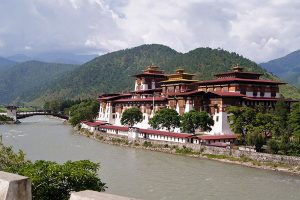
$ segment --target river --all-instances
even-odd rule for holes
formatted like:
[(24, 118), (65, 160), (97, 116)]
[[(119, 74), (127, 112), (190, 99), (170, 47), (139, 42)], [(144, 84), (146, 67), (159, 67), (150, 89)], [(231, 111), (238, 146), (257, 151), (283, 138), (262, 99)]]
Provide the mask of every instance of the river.
[(245, 200), (283, 200), (300, 200), (300, 177), (278, 172), (250, 168), (241, 166), (203, 159), (168, 154), (124, 147), (109, 145), (98, 142), (80, 135), (73, 131), (71, 127), (63, 124), (61, 120), (56, 119), (43, 116), (36, 116), (21, 120), (22, 124), (12, 125), (0, 125), (0, 132), (3, 136), (3, 140), (5, 144), (13, 145), (14, 149), (23, 149), (26, 153), (28, 158), (32, 160), (37, 160), (41, 159), (62, 162), (69, 160), (89, 159), (101, 163), (100, 177), (108, 186), (107, 192), (120, 195), (129, 196), (145, 200), (218, 200), (216, 199)]

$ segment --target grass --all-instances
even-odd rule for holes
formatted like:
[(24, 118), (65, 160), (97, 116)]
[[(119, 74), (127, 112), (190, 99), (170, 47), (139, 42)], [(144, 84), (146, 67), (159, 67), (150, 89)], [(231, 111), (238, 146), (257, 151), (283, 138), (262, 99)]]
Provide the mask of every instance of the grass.
[(112, 138), (111, 142), (112, 141), (114, 143), (123, 144), (121, 143), (125, 144), (128, 144), (128, 141), (123, 139), (117, 138)]
[(231, 156), (223, 155), (207, 154), (201, 154), (204, 156), (210, 159), (223, 159), (231, 161), (247, 162), (253, 161), (251, 159), (245, 156), (241, 156), (240, 158), (233, 157)]
[(6, 113), (7, 112), (6, 109), (7, 108), (1, 107), (0, 108), (0, 113)]
[(153, 146), (151, 142), (145, 141), (143, 144), (144, 147), (152, 147)]
[(25, 112), (34, 111), (34, 108), (28, 107), (21, 107), (16, 109), (18, 110), (16, 111)]
[(189, 148), (185, 146), (181, 147), (183, 148), (176, 148), (176, 151), (175, 152), (179, 154), (196, 154), (196, 152), (194, 152), (192, 148)]

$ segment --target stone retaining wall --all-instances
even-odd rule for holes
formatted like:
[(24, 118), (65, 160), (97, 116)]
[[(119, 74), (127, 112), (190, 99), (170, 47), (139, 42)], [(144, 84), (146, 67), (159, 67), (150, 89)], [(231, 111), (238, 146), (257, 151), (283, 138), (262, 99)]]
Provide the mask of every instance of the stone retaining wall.
[[(283, 164), (291, 165), (296, 166), (300, 166), (300, 157), (280, 155), (271, 154), (254, 152), (250, 151), (246, 151), (234, 149), (218, 147), (209, 146), (196, 144), (187, 143), (183, 144), (174, 142), (159, 141), (139, 138), (134, 141), (135, 144), (138, 144), (139, 148), (143, 148), (153, 150), (170, 153), (175, 153), (174, 148), (169, 147), (186, 148), (190, 148), (194, 151), (204, 154), (220, 155), (231, 156), (236, 158), (240, 158), (245, 157), (261, 162), (267, 162)], [(112, 141), (115, 139), (119, 139), (124, 141), (124, 146), (135, 146), (128, 139), (126, 136), (123, 136), (105, 133), (98, 131), (93, 132), (93, 137), (102, 140), (108, 141)], [(153, 147), (143, 147), (144, 142), (151, 142)]]
[(234, 157), (238, 157), (245, 156), (251, 159), (261, 162), (268, 162), (286, 164), (296, 166), (300, 166), (300, 157), (290, 156), (281, 155), (262, 153), (246, 151), (234, 150), (232, 152), (232, 156)]

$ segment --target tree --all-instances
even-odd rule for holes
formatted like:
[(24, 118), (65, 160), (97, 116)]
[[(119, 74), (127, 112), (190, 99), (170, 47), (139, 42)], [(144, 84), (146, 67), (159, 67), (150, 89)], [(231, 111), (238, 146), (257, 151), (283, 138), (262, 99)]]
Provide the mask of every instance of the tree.
[(245, 144), (246, 140), (247, 131), (247, 126), (254, 123), (255, 116), (256, 114), (254, 109), (248, 107), (242, 106), (244, 107), (231, 106), (227, 108), (227, 113), (230, 114), (229, 117), (230, 126), (233, 132), (241, 135), (241, 143), (244, 144)]
[(278, 133), (280, 129), (280, 123), (281, 123), (280, 119), (276, 116), (269, 113), (256, 113), (256, 115), (253, 124), (255, 128), (259, 128), (259, 129), (265, 136), (265, 137), (273, 135), (279, 135)]
[(126, 125), (130, 127), (133, 127), (134, 125), (135, 124), (143, 121), (143, 115), (139, 108), (135, 107), (131, 107), (133, 108), (130, 108), (124, 111), (121, 118), (121, 123), (122, 125)]
[(262, 133), (263, 131), (259, 128), (261, 127), (252, 127), (247, 135), (247, 136), (246, 140), (248, 145), (252, 145), (255, 146), (256, 151), (259, 152), (260, 152), (262, 147), (265, 143), (266, 138), (264, 134)]
[(247, 125), (246, 128), (248, 132), (247, 137), (247, 144), (250, 145), (254, 145), (257, 151), (261, 151), (262, 146), (265, 144), (266, 140), (267, 137), (273, 135), (278, 135), (278, 133), (280, 129), (280, 122), (278, 117), (269, 113), (262, 113), (258, 112), (260, 113), (256, 113), (255, 117), (252, 123), (252, 124)]
[(84, 120), (91, 121), (98, 115), (99, 109), (99, 104), (97, 101), (91, 100), (87, 100), (75, 105), (73, 105), (70, 109), (70, 117), (69, 122), (74, 126), (75, 126), (79, 123)]
[(97, 174), (99, 168), (99, 164), (86, 160), (76, 161), (68, 161), (63, 164), (59, 164), (55, 162), (39, 160), (33, 163), (30, 162), (18, 167), (13, 166), (8, 169), (9, 172), (16, 173), (30, 178), (32, 183), (32, 192), (33, 200), (51, 200), (55, 199), (66, 200), (70, 198), (70, 192), (75, 191), (87, 190), (102, 191), (106, 189), (105, 183), (102, 183), (100, 179)]
[(149, 124), (155, 129), (157, 129), (166, 128), (170, 133), (171, 129), (175, 129), (175, 128), (180, 126), (180, 117), (176, 111), (176, 110), (171, 109), (167, 108), (164, 108), (160, 110), (149, 120)]
[(275, 105), (274, 114), (277, 118), (280, 123), (278, 124), (279, 126), (279, 130), (273, 136), (278, 138), (279, 137), (286, 135), (286, 136), (290, 136), (290, 131), (288, 128), (288, 123), (289, 110), (287, 106), (287, 105), (283, 99), (279, 99), (276, 103)]
[(192, 110), (188, 112), (183, 114), (183, 115), (181, 118), (181, 127), (183, 131), (190, 133), (195, 133), (195, 130), (199, 128), (200, 128), (204, 131), (210, 131), (212, 125), (213, 127), (214, 123), (213, 119), (209, 116), (207, 112)]
[(291, 132), (295, 140), (299, 143), (300, 143), (300, 103), (296, 103), (294, 104), (293, 104), (291, 112), (288, 120), (289, 126), (291, 130)]

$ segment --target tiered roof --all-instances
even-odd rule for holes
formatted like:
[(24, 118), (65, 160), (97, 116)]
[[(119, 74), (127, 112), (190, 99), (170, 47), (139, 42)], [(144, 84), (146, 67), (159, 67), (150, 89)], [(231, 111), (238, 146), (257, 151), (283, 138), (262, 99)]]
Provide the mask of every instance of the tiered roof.
[(163, 83), (191, 83), (198, 82), (198, 80), (193, 80), (193, 76), (196, 76), (193, 74), (186, 73), (185, 74), (184, 69), (180, 68), (178, 69), (177, 69), (175, 74), (166, 75), (168, 76), (168, 80), (162, 81), (160, 82)]
[(232, 71), (231, 72), (227, 72), (214, 75), (219, 79), (230, 78), (234, 78), (251, 79), (259, 79), (261, 75), (263, 75), (264, 74), (253, 72), (245, 72), (243, 71), (243, 67), (239, 66), (234, 66), (236, 67), (232, 67)]
[(150, 98), (134, 98), (118, 99), (113, 101), (115, 102), (119, 102), (117, 103), (122, 102), (152, 102), (154, 100), (156, 102), (160, 101), (164, 101), (168, 100), (164, 97), (152, 97)]
[(105, 100), (113, 100), (121, 98), (126, 98), (132, 96), (132, 94), (102, 94), (104, 95), (100, 95), (98, 98), (98, 101)]
[(233, 67), (231, 72), (227, 72), (214, 75), (218, 78), (217, 79), (202, 81), (197, 84), (200, 85), (210, 85), (215, 84), (234, 83), (254, 83), (261, 84), (276, 85), (285, 84), (287, 83), (277, 81), (265, 80), (259, 79), (262, 74), (261, 73), (251, 72), (243, 72), (243, 68), (239, 66), (234, 66), (236, 67)]
[(139, 74), (133, 75), (135, 77), (152, 76), (161, 77), (166, 77), (166, 75), (165, 75), (163, 70), (159, 70), (159, 67), (152, 64), (152, 65), (147, 66), (147, 67), (143, 72)]

